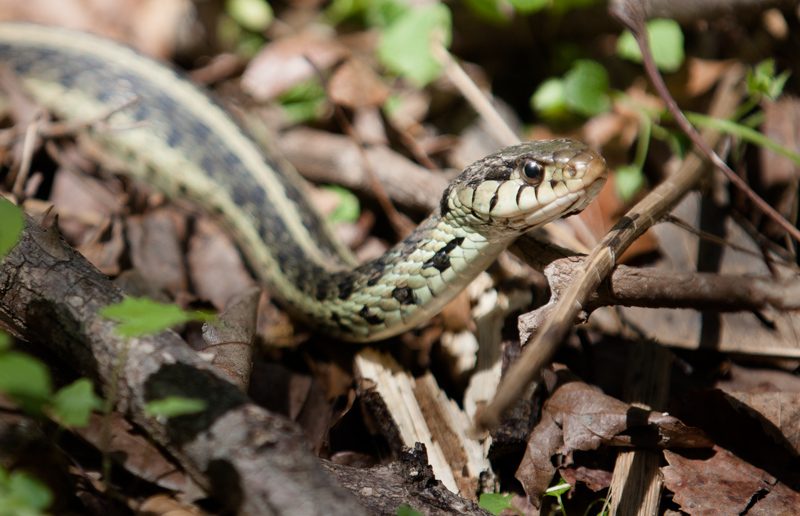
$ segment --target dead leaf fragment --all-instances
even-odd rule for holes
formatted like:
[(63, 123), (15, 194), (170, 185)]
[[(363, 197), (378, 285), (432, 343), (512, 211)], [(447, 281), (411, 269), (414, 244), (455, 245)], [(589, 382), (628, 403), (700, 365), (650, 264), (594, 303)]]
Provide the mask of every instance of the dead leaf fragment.
[(164, 488), (181, 493), (183, 500), (193, 500), (206, 496), (202, 489), (167, 458), (162, 451), (153, 445), (144, 437), (123, 417), (116, 412), (106, 416), (91, 414), (89, 425), (73, 430), (81, 437), (107, 455), (116, 463), (135, 476)]
[(253, 347), (253, 341), (256, 330), (257, 311), (260, 295), (260, 288), (253, 287), (230, 299), (225, 309), (216, 320), (205, 323), (202, 330), (204, 346), (202, 351), (213, 353), (212, 364), (220, 370), (227, 378), (245, 393), (249, 384), (252, 367)]
[(329, 95), (334, 102), (352, 109), (368, 107), (379, 107), (385, 102), (389, 95), (390, 91), (373, 70), (362, 60), (355, 58), (350, 58), (337, 69), (331, 78), (328, 87)]
[(195, 7), (190, 0), (59, 0), (57, 9), (53, 9), (54, 3), (50, 0), (0, 0), (0, 21), (25, 21), (48, 25), (61, 26), (97, 34), (129, 44), (154, 57), (167, 58), (173, 55), (178, 47), (183, 46), (191, 36), (198, 38), (197, 33), (192, 34), (192, 29), (198, 28), (193, 24), (196, 17)]
[(265, 47), (249, 64), (242, 77), (242, 89), (259, 101), (267, 101), (286, 91), (297, 84), (314, 77), (318, 70), (323, 71), (327, 69), (346, 55), (348, 50), (330, 37), (310, 32), (304, 32), (297, 35), (279, 40)]
[(114, 277), (120, 273), (120, 259), (125, 249), (125, 243), (123, 233), (123, 228), (124, 224), (117, 217), (108, 222), (107, 226), (100, 232), (99, 237), (77, 247), (78, 251), (103, 273)]
[(781, 444), (790, 445), (800, 457), (800, 393), (790, 392), (750, 393), (740, 392), (728, 392), (727, 394), (749, 407), (774, 426), (762, 425), (765, 432)]
[(707, 60), (695, 58), (691, 58), (687, 60), (687, 73), (686, 94), (690, 97), (696, 97), (707, 93), (731, 67), (731, 63), (724, 61)]
[[(191, 282), (198, 297), (209, 301), (219, 310), (224, 309), (229, 299), (253, 287), (255, 283), (247, 271), (240, 255), (230, 238), (215, 224), (204, 218), (199, 218), (196, 223), (189, 244), (187, 260)], [(224, 281), (219, 280), (224, 277)]]
[(139, 508), (140, 514), (147, 514), (169, 516), (201, 516), (207, 514), (199, 508), (193, 505), (189, 505), (181, 503), (173, 498), (164, 494), (158, 494), (145, 500)]
[(172, 213), (167, 209), (158, 209), (139, 217), (129, 217), (128, 222), (128, 237), (132, 263), (150, 282), (155, 288), (164, 289), (174, 295), (186, 292), (187, 284), (178, 225)]
[(700, 430), (686, 426), (676, 418), (666, 414), (647, 411), (630, 405), (604, 394), (597, 388), (578, 381), (560, 384), (543, 406), (541, 419), (530, 435), (525, 454), (515, 476), (521, 483), (532, 502), (536, 503), (549, 485), (556, 470), (553, 456), (561, 456), (569, 463), (571, 454), (577, 450), (594, 450), (603, 445), (661, 447), (703, 447), (712, 445)]
[(661, 469), (663, 474), (665, 487), (674, 493), (674, 502), (678, 503), (684, 511), (692, 515), (738, 514), (757, 514), (786, 515), (795, 514), (800, 504), (800, 495), (768, 473), (744, 461), (725, 449), (715, 447), (711, 456), (694, 457), (668, 451), (663, 452), (669, 465)]

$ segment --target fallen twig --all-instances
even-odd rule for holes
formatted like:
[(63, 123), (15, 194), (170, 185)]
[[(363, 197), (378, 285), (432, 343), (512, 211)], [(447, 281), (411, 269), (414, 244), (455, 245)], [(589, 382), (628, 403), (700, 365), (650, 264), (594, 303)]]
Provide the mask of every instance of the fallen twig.
[[(703, 176), (703, 163), (697, 155), (690, 154), (679, 171), (667, 178), (623, 216), (586, 259), (583, 271), (576, 277), (536, 335), (533, 342), (528, 341), (519, 360), (512, 366), (502, 382), (494, 399), (476, 418), (476, 425), (480, 430), (497, 427), (503, 414), (519, 397), (528, 384), (537, 379), (542, 369), (549, 362), (588, 298), (610, 273), (618, 256), (648, 228), (669, 212), (677, 203)], [(720, 85), (711, 110), (717, 116), (725, 116), (733, 112), (740, 99), (740, 95), (734, 92), (743, 75), (741, 67), (732, 67)], [(715, 145), (720, 136), (712, 131), (704, 131), (704, 137)]]
[[(309, 451), (302, 432), (294, 423), (254, 405), (238, 388), (224, 380), (214, 367), (203, 361), (175, 332), (167, 331), (157, 335), (127, 340), (114, 333), (116, 324), (100, 316), (98, 312), (103, 306), (120, 301), (123, 295), (110, 281), (62, 241), (53, 227), (43, 228), (29, 219), (20, 241), (0, 264), (0, 324), (17, 336), (48, 346), (76, 369), (108, 388), (117, 374), (116, 393), (117, 407), (148, 433), (149, 437), (169, 451), (199, 485), (206, 489), (232, 511), (244, 514), (362, 514), (363, 508), (323, 472), (317, 459)], [(201, 413), (167, 419), (147, 415), (146, 403), (169, 396), (178, 396), (203, 399), (207, 406)], [(127, 358), (120, 368), (120, 357), (126, 353)]]

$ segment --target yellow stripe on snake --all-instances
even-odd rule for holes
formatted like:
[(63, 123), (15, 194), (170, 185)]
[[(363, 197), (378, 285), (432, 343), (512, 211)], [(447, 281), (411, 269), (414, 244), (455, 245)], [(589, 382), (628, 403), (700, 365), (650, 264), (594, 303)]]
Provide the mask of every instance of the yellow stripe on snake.
[(217, 217), (230, 232), (254, 272), (292, 314), (341, 339), (362, 342), (386, 338), (416, 326), (433, 316), (522, 233), (568, 214), (579, 212), (593, 199), (606, 179), (605, 160), (582, 143), (566, 139), (530, 142), (503, 149), (468, 166), (444, 191), (439, 208), (420, 224), (413, 233), (378, 259), (356, 266), (306, 200), (301, 181), (294, 172), (267, 155), (228, 114), (205, 93), (169, 68), (121, 45), (87, 34), (43, 26), (0, 23), (0, 60), (20, 78), (28, 94), (62, 120), (89, 121), (113, 112), (106, 127), (87, 128), (88, 136), (118, 162), (124, 162), (127, 173), (175, 198), (186, 199)]

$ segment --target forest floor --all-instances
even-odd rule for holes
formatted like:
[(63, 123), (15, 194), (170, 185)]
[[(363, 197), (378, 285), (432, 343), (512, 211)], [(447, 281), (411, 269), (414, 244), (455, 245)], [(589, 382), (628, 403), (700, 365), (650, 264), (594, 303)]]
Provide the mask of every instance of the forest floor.
[[(0, 62), (0, 475), (0, 516), (46, 514), (382, 513), (387, 514), (797, 514), (800, 503), (800, 284), (798, 280), (798, 186), (800, 182), (800, 15), (793, 2), (749, 2), (714, 11), (715, 2), (665, 2), (657, 14), (638, 12), (625, 2), (500, 0), (456, 2), (380, 0), (209, 1), (61, 0), (56, 11), (49, 0), (0, 0), (0, 21), (27, 21), (100, 34), (181, 70), (183, 77), (207, 90), (269, 150), (309, 179), (308, 198), (360, 262), (380, 256), (437, 206), (449, 180), (472, 162), (514, 142), (567, 137), (582, 141), (605, 157), (610, 176), (596, 200), (581, 213), (524, 237), (427, 324), (376, 345), (345, 344), (291, 318), (257, 281), (230, 234), (211, 215), (119, 173), (84, 136), (113, 124), (117, 113), (76, 124), (42, 107), (15, 73)], [(142, 304), (105, 315), (154, 327), (129, 340), (106, 331), (93, 304), (113, 303), (122, 290)], [(634, 33), (647, 18), (650, 51), (643, 60)], [(19, 215), (3, 197), (22, 207), (36, 221), (14, 230)], [(85, 305), (66, 324), (59, 314), (77, 298)]]

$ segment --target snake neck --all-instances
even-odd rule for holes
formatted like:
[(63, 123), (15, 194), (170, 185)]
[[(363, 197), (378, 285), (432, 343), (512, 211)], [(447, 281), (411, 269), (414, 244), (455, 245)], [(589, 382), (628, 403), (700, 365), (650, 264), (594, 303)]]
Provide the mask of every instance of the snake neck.
[[(443, 217), (436, 211), (418, 226), (415, 231), (380, 257), (350, 270), (330, 273), (313, 266), (306, 272), (307, 282), (294, 282), (307, 294), (300, 306), (289, 305), (290, 310), (313, 320), (315, 326), (322, 327), (325, 331), (352, 341), (371, 341), (390, 337), (418, 325), (439, 312), (467, 283), (490, 265), (513, 238), (505, 238), (502, 242), (466, 227), (449, 216)], [(308, 297), (317, 300), (314, 309), (309, 311)]]

